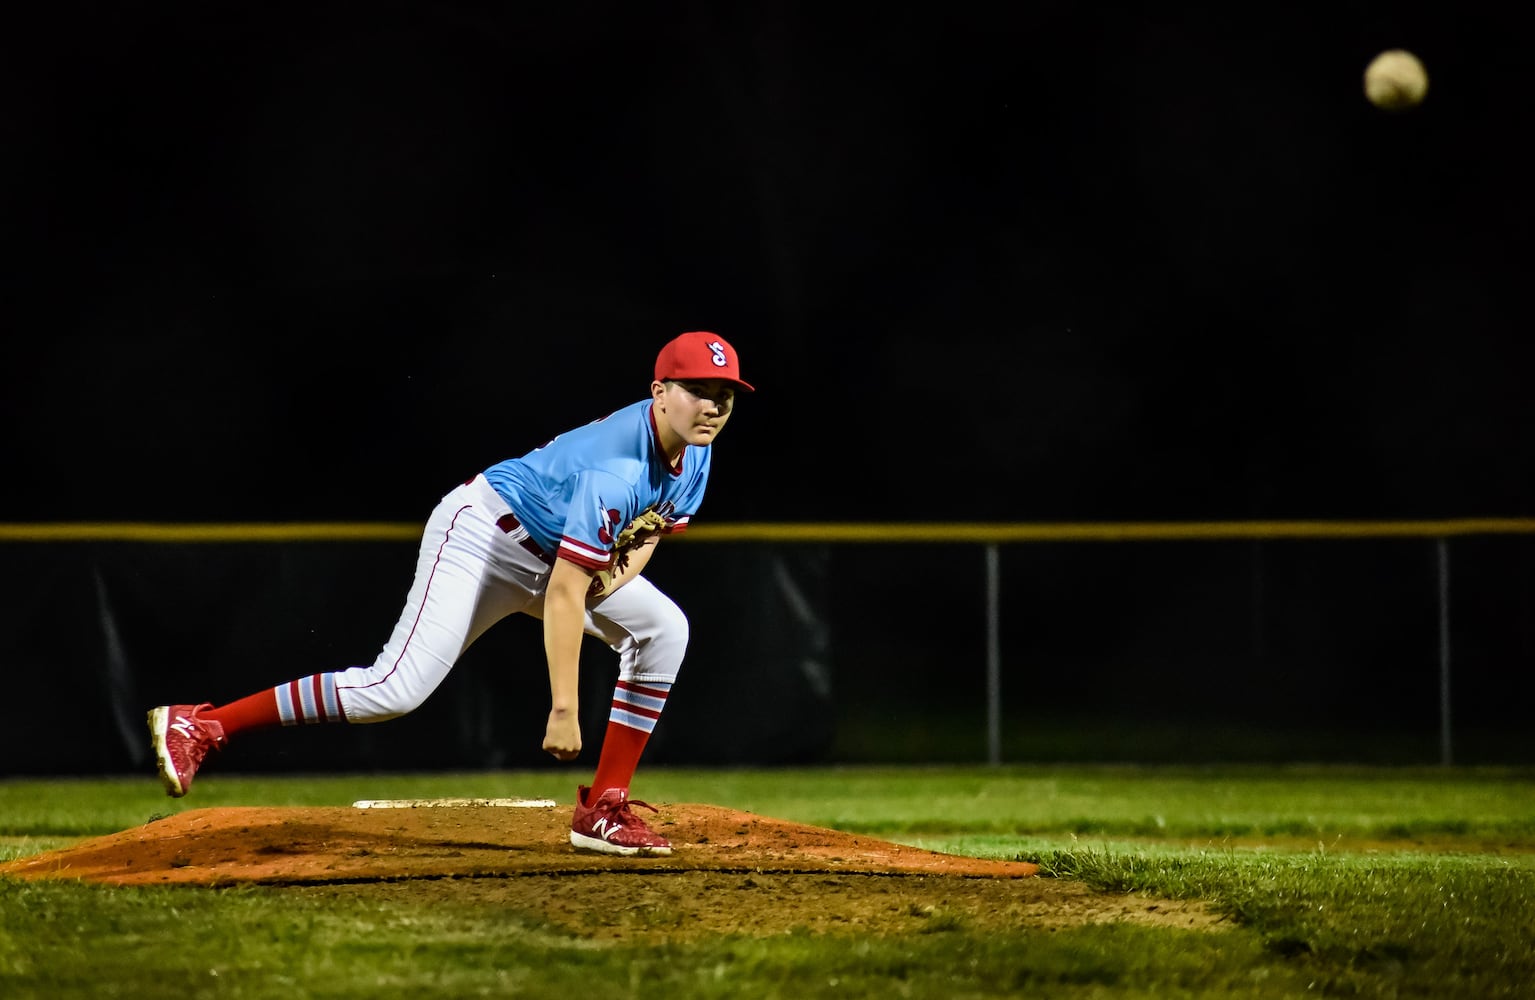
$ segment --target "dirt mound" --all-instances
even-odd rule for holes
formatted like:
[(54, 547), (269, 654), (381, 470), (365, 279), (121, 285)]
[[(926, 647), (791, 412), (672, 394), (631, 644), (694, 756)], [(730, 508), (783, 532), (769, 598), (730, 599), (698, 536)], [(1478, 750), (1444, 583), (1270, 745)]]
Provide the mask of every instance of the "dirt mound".
[(1104, 920), (1130, 920), (1204, 927), (1216, 922), (1201, 906), (1140, 897), (1100, 895), (1070, 881), (1038, 878), (1035, 864), (975, 859), (927, 851), (861, 836), (704, 805), (671, 803), (646, 820), (674, 843), (671, 857), (619, 858), (575, 850), (567, 843), (569, 807), (444, 805), (403, 808), (199, 808), (64, 848), (0, 864), (0, 877), (82, 880), (113, 885), (278, 885), (312, 893), (367, 892), (428, 902), (435, 898), (495, 905), (596, 937), (730, 933), (765, 934), (796, 929), (890, 933), (921, 929), (932, 917), (1061, 925)]

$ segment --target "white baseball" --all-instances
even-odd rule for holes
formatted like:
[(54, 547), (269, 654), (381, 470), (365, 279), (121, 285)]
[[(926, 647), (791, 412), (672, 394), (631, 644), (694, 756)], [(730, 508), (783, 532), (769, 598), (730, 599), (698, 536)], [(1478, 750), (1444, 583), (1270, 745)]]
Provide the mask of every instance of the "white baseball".
[(1398, 111), (1417, 106), (1425, 98), (1428, 87), (1428, 77), (1422, 62), (1411, 52), (1401, 49), (1383, 51), (1371, 61), (1364, 74), (1364, 91), (1368, 100), (1377, 107), (1387, 110)]

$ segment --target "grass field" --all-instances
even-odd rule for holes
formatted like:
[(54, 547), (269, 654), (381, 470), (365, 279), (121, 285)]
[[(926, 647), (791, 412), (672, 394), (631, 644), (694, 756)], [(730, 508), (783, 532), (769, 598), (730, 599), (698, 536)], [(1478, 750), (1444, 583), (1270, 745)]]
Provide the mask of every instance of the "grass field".
[[(1277, 767), (944, 767), (769, 770), (646, 770), (636, 794), (654, 801), (705, 802), (953, 853), (1039, 862), (1048, 878), (1082, 881), (1098, 891), (1207, 902), (1226, 918), (1216, 929), (1191, 930), (1113, 923), (1066, 927), (1010, 926), (937, 914), (921, 934), (881, 937), (800, 933), (638, 942), (599, 942), (469, 901), (424, 907), (294, 893), (278, 888), (124, 888), (0, 879), (0, 998), (143, 996), (228, 997), (528, 996), (751, 997), (862, 996), (897, 997), (1535, 997), (1535, 769)], [(273, 778), (207, 776), (189, 800), (167, 801), (152, 778), (0, 781), (0, 861), (132, 827), (180, 809), (240, 805), (345, 805), (359, 798), (571, 796), (569, 775), (554, 771)]]

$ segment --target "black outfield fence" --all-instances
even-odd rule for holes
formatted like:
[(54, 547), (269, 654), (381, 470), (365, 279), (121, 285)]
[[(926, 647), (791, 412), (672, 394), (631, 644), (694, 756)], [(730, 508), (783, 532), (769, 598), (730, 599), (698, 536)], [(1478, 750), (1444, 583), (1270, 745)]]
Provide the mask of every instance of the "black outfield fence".
[[(1526, 719), (1535, 688), (1535, 520), (1425, 522), (1275, 522), (1139, 525), (711, 525), (663, 546), (647, 573), (687, 611), (693, 632), (685, 668), (647, 753), (647, 762), (689, 765), (991, 761), (1530, 763), (1535, 754)], [(371, 661), (392, 626), (413, 574), (418, 525), (16, 525), (0, 526), (4, 587), (3, 653), (14, 705), (0, 741), (7, 774), (116, 773), (150, 769), (142, 716), (155, 703), (230, 700), (285, 680)], [(490, 630), (417, 713), (382, 725), (296, 728), (250, 735), (221, 756), (219, 769), (253, 771), (557, 766), (539, 749), (549, 697), (538, 622), (517, 616)], [(582, 711), (587, 753), (594, 762), (615, 670), (613, 654), (592, 640), (583, 655)]]

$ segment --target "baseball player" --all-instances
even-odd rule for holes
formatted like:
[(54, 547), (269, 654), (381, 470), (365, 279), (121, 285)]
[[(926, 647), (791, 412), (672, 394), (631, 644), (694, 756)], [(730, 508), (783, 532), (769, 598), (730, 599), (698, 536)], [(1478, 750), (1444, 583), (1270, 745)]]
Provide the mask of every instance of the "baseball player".
[(754, 388), (741, 379), (736, 351), (721, 336), (703, 331), (680, 334), (659, 351), (648, 397), (563, 434), (523, 456), (493, 465), (444, 495), (425, 525), (412, 586), (393, 632), (373, 664), (306, 676), (217, 707), (209, 703), (160, 706), (147, 713), (161, 780), (170, 796), (185, 796), (209, 749), (224, 747), (235, 735), (281, 725), (382, 722), (420, 707), (470, 645), (498, 620), (519, 612), (541, 619), (552, 703), (542, 747), (560, 761), (574, 760), (584, 745), (578, 721), (578, 661), (583, 632), (599, 637), (618, 654), (620, 668), (593, 783), (579, 786), (569, 839), (576, 848), (622, 855), (669, 855), (672, 847), (630, 808), (654, 808), (628, 796), (634, 772), (678, 674), (688, 638), (688, 622), (676, 604), (641, 575), (662, 536), (683, 532), (704, 498), (714, 442), (731, 415), (737, 392)]

